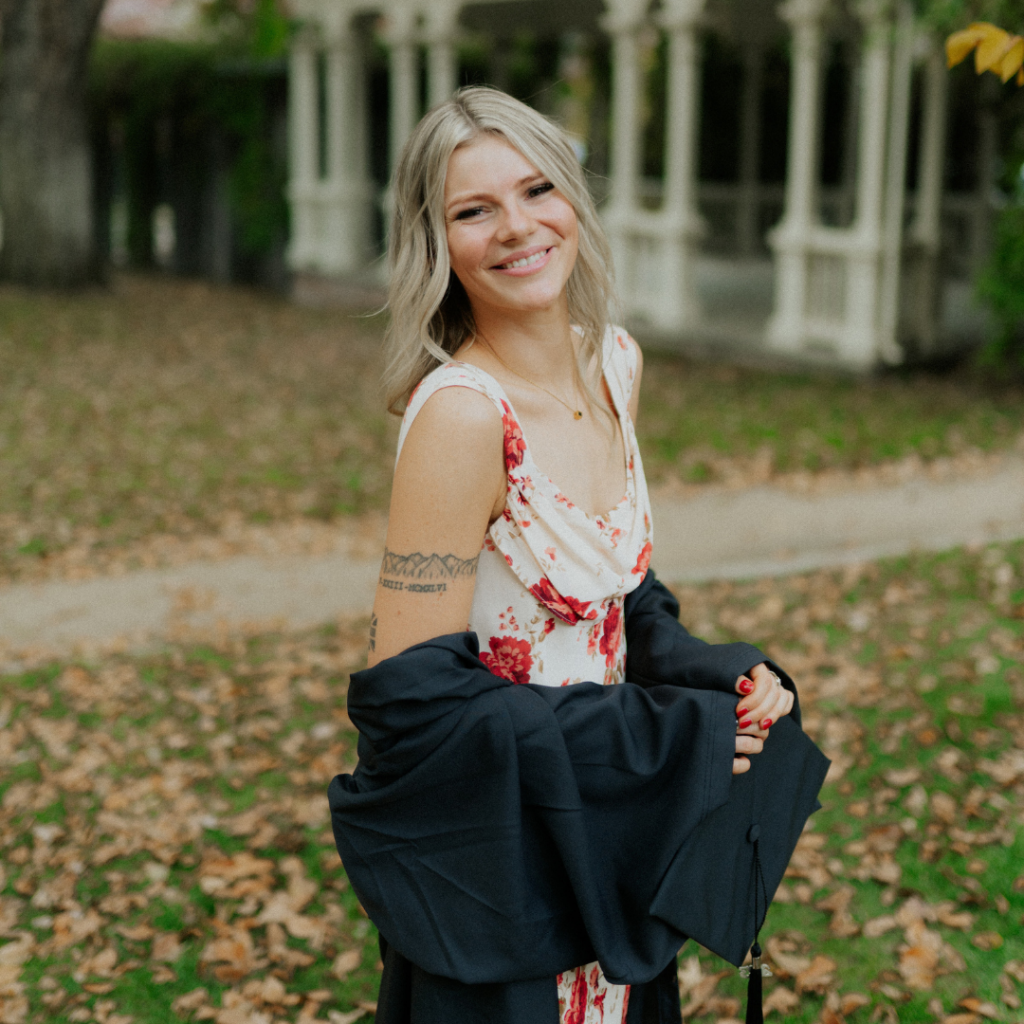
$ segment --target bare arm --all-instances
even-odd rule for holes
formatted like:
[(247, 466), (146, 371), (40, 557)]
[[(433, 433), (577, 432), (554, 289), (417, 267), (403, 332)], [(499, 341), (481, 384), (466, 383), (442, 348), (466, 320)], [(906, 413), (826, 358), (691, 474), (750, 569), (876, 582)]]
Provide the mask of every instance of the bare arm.
[(408, 432), (395, 474), (385, 552), (371, 620), (369, 666), (438, 635), (465, 630), (469, 620), (475, 586), (476, 567), (485, 534), (495, 509), (503, 506), (506, 484), (502, 445), (502, 422), (488, 398), (468, 388), (444, 388), (427, 400)]

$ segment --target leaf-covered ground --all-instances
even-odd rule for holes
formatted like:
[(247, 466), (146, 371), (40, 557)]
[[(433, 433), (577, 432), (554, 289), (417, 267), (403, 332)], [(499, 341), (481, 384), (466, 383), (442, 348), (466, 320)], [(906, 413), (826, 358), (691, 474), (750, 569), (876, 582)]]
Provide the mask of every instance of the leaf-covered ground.
[[(387, 503), (398, 422), (384, 412), (378, 387), (382, 318), (356, 318), (339, 311), (302, 309), (267, 294), (163, 278), (117, 277), (110, 290), (67, 296), (0, 290), (0, 581), (36, 576), (63, 558), (65, 572), (108, 570), (158, 561), (184, 541), (240, 543), (262, 524), (318, 524), (382, 509)], [(1024, 434), (1024, 391), (959, 374), (944, 377), (917, 374), (851, 379), (769, 373), (692, 363), (680, 358), (649, 353), (638, 429), (650, 482), (760, 482), (777, 475), (945, 460), (975, 460), (982, 453), (1012, 448)]]
[[(364, 622), (299, 635), (240, 637), (211, 648), (170, 648), (158, 655), (79, 663), (27, 665), (0, 680), (0, 1023), (76, 1021), (118, 1024), (210, 1019), (222, 1024), (370, 1020), (379, 974), (375, 937), (340, 869), (327, 822), (325, 783), (354, 762), (354, 737), (344, 710), (346, 677), (364, 658)], [(766, 1007), (780, 1019), (827, 1024), (914, 1021), (966, 1024), (1024, 1020), (1024, 545), (1017, 544), (749, 583), (680, 588), (684, 622), (712, 640), (740, 637), (760, 642), (800, 680), (805, 723), (835, 762), (819, 811), (801, 841), (764, 932), (775, 977), (767, 979)], [(743, 985), (733, 969), (688, 945), (680, 958), (685, 1017), (709, 1024), (737, 1018)]]

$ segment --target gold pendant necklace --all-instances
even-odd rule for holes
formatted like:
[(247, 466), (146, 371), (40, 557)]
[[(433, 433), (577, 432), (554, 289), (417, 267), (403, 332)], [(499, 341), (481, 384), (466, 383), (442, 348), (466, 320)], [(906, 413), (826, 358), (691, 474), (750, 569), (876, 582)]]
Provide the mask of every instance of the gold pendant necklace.
[(477, 334), (484, 342), (490, 352), (505, 370), (533, 387), (546, 393), (561, 404), (572, 413), (574, 420), (580, 421), (583, 417), (583, 410), (575, 408), (550, 390), (519, 373), (507, 365), (493, 348), (488, 340), (481, 334)]

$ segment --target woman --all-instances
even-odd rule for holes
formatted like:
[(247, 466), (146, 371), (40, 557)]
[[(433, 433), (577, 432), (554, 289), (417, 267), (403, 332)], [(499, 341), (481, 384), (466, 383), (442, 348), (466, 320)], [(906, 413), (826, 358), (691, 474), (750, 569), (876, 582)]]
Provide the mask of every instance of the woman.
[[(516, 683), (564, 686), (587, 681), (614, 684), (624, 681), (623, 602), (644, 578), (653, 551), (650, 506), (634, 430), (642, 369), (641, 351), (625, 331), (608, 325), (612, 270), (609, 249), (572, 147), (560, 129), (525, 105), (491, 88), (467, 88), (426, 115), (405, 148), (395, 179), (390, 264), (388, 402), (393, 411), (405, 405), (385, 552), (371, 626), (370, 667), (430, 638), (470, 628), (479, 638), (482, 661), (497, 675)], [(746, 773), (773, 723), (791, 712), (794, 696), (760, 663), (736, 680), (738, 726), (732, 772)], [(595, 962), (558, 975), (559, 1010), (564, 1024), (623, 1024), (629, 1001), (629, 986), (609, 984)]]

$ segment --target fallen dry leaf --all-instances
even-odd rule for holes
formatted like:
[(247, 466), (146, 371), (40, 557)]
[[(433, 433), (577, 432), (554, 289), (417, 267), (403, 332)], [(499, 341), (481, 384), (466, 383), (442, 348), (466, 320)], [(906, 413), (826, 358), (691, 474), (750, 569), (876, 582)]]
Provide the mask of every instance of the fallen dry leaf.
[(187, 1014), (209, 1003), (209, 994), (205, 988), (200, 987), (178, 997), (172, 1002), (172, 1011), (177, 1015)]
[(955, 799), (948, 793), (936, 790), (931, 794), (930, 805), (933, 814), (940, 822), (950, 825), (955, 823), (957, 815), (957, 804)]
[(800, 1004), (800, 997), (792, 990), (780, 984), (773, 989), (763, 1001), (763, 1011), (766, 1016), (772, 1012), (776, 1012), (785, 1017), (796, 1011)]
[(165, 963), (174, 963), (179, 959), (183, 951), (183, 947), (177, 935), (173, 933), (163, 933), (156, 936), (153, 942), (151, 955), (153, 960)]
[(865, 938), (876, 938), (898, 927), (898, 923), (894, 915), (883, 915), (869, 920), (862, 927), (862, 933)]
[(975, 915), (968, 911), (958, 911), (948, 908), (942, 908), (937, 911), (936, 917), (938, 922), (948, 927), (963, 931), (967, 931), (973, 926), (975, 919)]
[(333, 1009), (328, 1011), (327, 1016), (330, 1024), (353, 1024), (366, 1016), (369, 1011), (361, 1007), (355, 1009), (347, 1012), (341, 1012)]
[(802, 994), (806, 992), (821, 995), (834, 984), (837, 967), (837, 963), (825, 955), (819, 954), (814, 957), (809, 966), (797, 975), (795, 983), (797, 993)]
[(689, 1001), (683, 1007), (681, 1012), (684, 1019), (703, 1013), (705, 1007), (713, 996), (719, 982), (730, 973), (727, 969), (719, 972), (705, 976), (692, 988)]
[(1004, 941), (1002, 936), (998, 932), (992, 931), (977, 933), (977, 934), (971, 937), (971, 943), (977, 948), (984, 951), (991, 951), (1002, 947)]
[(858, 992), (843, 993), (840, 997), (840, 1012), (843, 1016), (847, 1016), (864, 1006), (869, 1005), (871, 1001), (870, 997), (866, 994)]
[(977, 998), (972, 996), (960, 1000), (957, 1005), (968, 1011), (990, 1019), (998, 1019), (1001, 1015), (997, 1007), (992, 1003), (983, 1001)]
[(339, 980), (343, 980), (354, 970), (360, 966), (362, 958), (361, 950), (357, 949), (351, 949), (338, 954), (332, 964), (331, 969), (332, 974)]
[(915, 921), (906, 930), (907, 944), (901, 950), (898, 970), (907, 987), (922, 991), (928, 991), (933, 987), (943, 946), (941, 935), (928, 929), (922, 921)]

